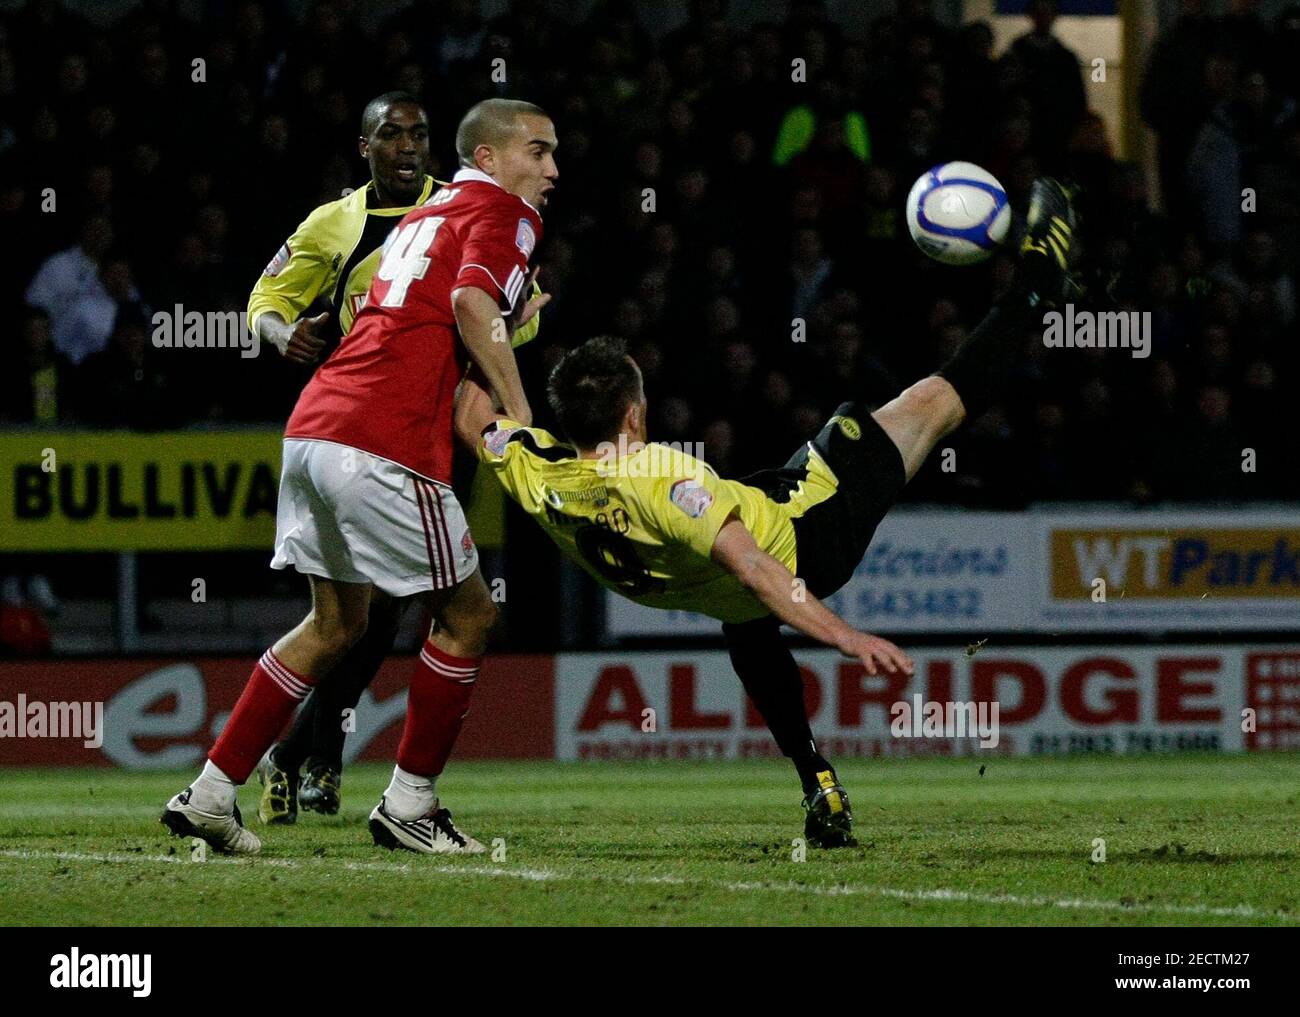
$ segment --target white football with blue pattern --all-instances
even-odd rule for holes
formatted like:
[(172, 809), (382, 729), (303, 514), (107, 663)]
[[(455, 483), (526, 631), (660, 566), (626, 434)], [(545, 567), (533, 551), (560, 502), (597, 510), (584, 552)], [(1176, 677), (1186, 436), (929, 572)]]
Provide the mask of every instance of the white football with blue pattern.
[(957, 161), (933, 167), (917, 180), (908, 195), (906, 212), (909, 229), (914, 240), (923, 252), (941, 262), (953, 265), (969, 265), (985, 260), (1005, 240), (1010, 224), (1010, 211), (1005, 190), (994, 176), (973, 163)]

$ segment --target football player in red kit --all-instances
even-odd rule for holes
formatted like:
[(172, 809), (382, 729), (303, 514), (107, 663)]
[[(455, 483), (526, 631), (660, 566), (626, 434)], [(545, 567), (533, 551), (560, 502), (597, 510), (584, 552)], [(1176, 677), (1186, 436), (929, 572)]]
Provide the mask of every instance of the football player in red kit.
[(376, 844), (430, 853), (483, 851), (482, 844), (456, 830), (434, 787), (458, 735), (496, 613), (461, 508), (450, 487), (455, 395), (470, 360), (511, 419), (532, 420), (509, 339), (512, 328), (534, 315), (546, 298), (523, 302), (531, 255), (543, 232), (539, 213), (557, 179), (555, 127), (544, 112), (530, 103), (490, 98), (470, 109), (457, 129), (456, 146), (461, 165), (450, 184), (404, 218), (386, 242), (376, 275), (352, 330), (303, 390), (285, 430), (273, 568), (294, 567), (310, 579), (313, 607), (303, 622), (264, 652), (196, 781), (169, 801), (160, 819), (174, 834), (199, 837), (224, 853), (256, 853), (261, 843), (241, 822), (235, 795), (311, 687), (365, 631), (370, 595), (376, 588), (393, 597), (427, 594), (434, 621), (410, 680), (407, 715), (392, 780), (369, 820)]

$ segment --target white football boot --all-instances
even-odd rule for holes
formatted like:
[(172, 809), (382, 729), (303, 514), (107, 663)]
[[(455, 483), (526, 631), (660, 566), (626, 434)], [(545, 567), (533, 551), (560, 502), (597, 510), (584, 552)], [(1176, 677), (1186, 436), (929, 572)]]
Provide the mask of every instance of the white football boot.
[(369, 825), (375, 845), (391, 849), (402, 848), (420, 853), (439, 854), (479, 854), (487, 851), (483, 844), (459, 831), (455, 826), (449, 811), (441, 807), (436, 799), (431, 810), (419, 819), (408, 821), (394, 818), (385, 809), (386, 799), (382, 798), (370, 815)]
[(218, 815), (202, 812), (190, 804), (192, 788), (187, 788), (169, 800), (159, 820), (176, 836), (201, 838), (215, 850), (224, 854), (255, 854), (259, 852), (261, 844), (259, 838), (243, 826), (240, 812), (237, 803), (230, 814)]

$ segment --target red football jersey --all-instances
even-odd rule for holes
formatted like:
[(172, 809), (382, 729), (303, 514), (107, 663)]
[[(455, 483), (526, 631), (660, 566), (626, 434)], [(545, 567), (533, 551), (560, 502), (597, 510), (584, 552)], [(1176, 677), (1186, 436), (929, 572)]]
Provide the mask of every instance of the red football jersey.
[(459, 336), (451, 304), (452, 290), (473, 285), (495, 296), (504, 312), (520, 300), (530, 257), (543, 229), (536, 209), (476, 169), (462, 169), (422, 206), (406, 215), (390, 236), (363, 305), (349, 333), (304, 388), (286, 427), (285, 437), (322, 439), (350, 446), (390, 460), (429, 479), (449, 484), (453, 449), (452, 416), (455, 393), (469, 359)]

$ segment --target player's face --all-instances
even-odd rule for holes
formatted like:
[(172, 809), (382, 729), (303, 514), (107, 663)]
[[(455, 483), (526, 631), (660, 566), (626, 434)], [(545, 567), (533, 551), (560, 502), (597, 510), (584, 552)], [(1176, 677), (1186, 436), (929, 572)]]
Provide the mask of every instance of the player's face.
[(549, 193), (555, 186), (559, 175), (554, 153), (558, 143), (553, 123), (548, 118), (532, 115), (523, 115), (518, 118), (516, 129), (507, 142), (493, 150), (492, 154), (495, 164), (494, 177), (503, 188), (519, 196), (537, 209), (545, 207)]
[(370, 164), (372, 178), (382, 200), (394, 207), (414, 204), (422, 191), (429, 164), (429, 129), (426, 115), (420, 107), (409, 103), (396, 103), (389, 107), (370, 136), (361, 140), (361, 154)]

